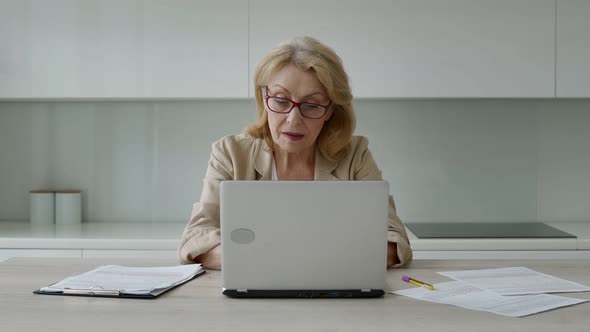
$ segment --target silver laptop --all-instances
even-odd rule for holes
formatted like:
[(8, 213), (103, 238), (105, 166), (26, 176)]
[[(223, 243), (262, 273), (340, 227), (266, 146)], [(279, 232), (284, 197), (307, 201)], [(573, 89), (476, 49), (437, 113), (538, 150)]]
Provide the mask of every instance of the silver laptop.
[(221, 183), (220, 204), (223, 294), (232, 297), (256, 298), (261, 297), (330, 297), (381, 297), (384, 293), (386, 268), (388, 204), (389, 187), (386, 181), (225, 181)]

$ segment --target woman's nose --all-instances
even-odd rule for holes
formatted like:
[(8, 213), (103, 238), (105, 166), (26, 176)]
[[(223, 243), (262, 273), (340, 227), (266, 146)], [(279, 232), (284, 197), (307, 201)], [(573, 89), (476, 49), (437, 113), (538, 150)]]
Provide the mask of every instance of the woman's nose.
[(290, 123), (296, 123), (302, 121), (303, 118), (300, 111), (299, 106), (295, 106), (288, 114), (288, 116), (287, 121)]

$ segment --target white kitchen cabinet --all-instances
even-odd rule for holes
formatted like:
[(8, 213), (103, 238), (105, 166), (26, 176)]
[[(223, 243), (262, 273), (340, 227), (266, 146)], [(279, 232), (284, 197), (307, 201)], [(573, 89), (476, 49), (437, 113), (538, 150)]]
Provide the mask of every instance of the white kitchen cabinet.
[(179, 257), (176, 250), (152, 250), (148, 249), (142, 250), (124, 250), (102, 249), (82, 249), (82, 257), (87, 258), (147, 258), (168, 259), (172, 263), (179, 263)]
[(249, 50), (250, 68), (250, 97), (252, 95), (255, 67), (259, 60), (278, 43), (291, 37), (306, 35), (313, 36), (334, 49), (341, 58), (350, 77), (353, 95), (363, 97), (385, 97), (393, 95), (391, 83), (395, 80), (391, 75), (396, 71), (392, 56), (395, 46), (392, 39), (394, 6), (392, 1), (378, 0), (361, 1), (345, 0), (330, 0), (320, 1), (304, 0), (298, 1), (250, 0), (250, 46)]
[(0, 249), (0, 262), (7, 259), (17, 257), (63, 257), (86, 258), (148, 258), (167, 259), (173, 264), (178, 262), (178, 256), (176, 250), (159, 250), (145, 249), (139, 250), (127, 249), (123, 250), (105, 249)]
[(82, 258), (82, 250), (78, 249), (0, 249), (0, 261), (15, 257), (67, 257)]
[(253, 72), (259, 59), (280, 41), (299, 35), (311, 35), (332, 46), (343, 59), (356, 97), (384, 98), (488, 97), (492, 98), (555, 97), (589, 97), (590, 66), (586, 59), (590, 57), (588, 31), (590, 4), (584, 0), (557, 0), (557, 30), (555, 0), (369, 0), (361, 2), (350, 0), (299, 1), (241, 0), (208, 1), (204, 0), (74, 0), (32, 1), (0, 0), (0, 98), (245, 98), (252, 95)]
[(295, 2), (262, 0), (251, 0), (250, 5), (250, 72), (252, 77), (257, 61), (278, 42), (297, 35), (311, 35), (333, 47), (342, 58), (352, 81), (353, 93), (356, 97), (553, 97), (555, 92), (555, 0), (417, 0), (323, 1), (319, 2), (307, 0)]
[(247, 2), (236, 0), (209, 1), (173, 0), (168, 1), (146, 0), (74, 0), (32, 1), (2, 0), (0, 7), (0, 98), (165, 98), (169, 97), (198, 98), (247, 97)]
[(31, 92), (30, 85), (31, 70), (30, 65), (30, 60), (31, 56), (29, 47), (30, 43), (30, 25), (28, 20), (30, 8), (30, 3), (23, 1), (14, 1), (0, 0), (0, 98), (15, 98), (29, 96)]
[(590, 1), (584, 0), (557, 0), (557, 62), (556, 66), (557, 72), (556, 87), (557, 97), (590, 97)]
[[(140, 224), (132, 222), (84, 222), (80, 225), (34, 227), (27, 222), (19, 221), (1, 221), (0, 226), (0, 261), (14, 257), (71, 257), (94, 258), (128, 258), (133, 259), (148, 258), (167, 259), (171, 265), (179, 263), (177, 249), (185, 222)], [(407, 227), (408, 235), (415, 259), (586, 259), (590, 258), (590, 224), (585, 222), (561, 222), (548, 225), (573, 234), (577, 238), (498, 239), (419, 239)]]
[(397, 69), (393, 74), (392, 88), (395, 96), (412, 97), (554, 97), (555, 91), (554, 57), (555, 41), (555, 0), (395, 0), (395, 10), (391, 18), (394, 23), (393, 36), (395, 46), (392, 57)]
[(144, 17), (144, 68), (142, 80), (144, 84), (144, 95), (148, 97), (211, 98), (247, 98), (248, 38), (248, 5), (247, 1), (237, 0), (210, 1), (206, 0), (181, 0), (165, 1), (154, 0), (145, 2)]
[(413, 251), (413, 257), (415, 260), (430, 259), (455, 260), (473, 259), (482, 260), (511, 259), (539, 260), (558, 259), (590, 259), (590, 251), (576, 250), (546, 251), (537, 250), (535, 251), (502, 251), (498, 250), (494, 251), (443, 251), (439, 250), (433, 251), (422, 251)]
[(66, 0), (38, 1), (2, 1), (0, 13), (0, 22), (4, 20), (0, 44), (6, 48), (5, 61), (0, 62), (1, 68), (6, 74), (0, 77), (0, 98), (78, 98), (111, 97), (136, 97), (141, 95), (139, 76), (141, 69), (141, 15), (139, 1), (86, 1)]

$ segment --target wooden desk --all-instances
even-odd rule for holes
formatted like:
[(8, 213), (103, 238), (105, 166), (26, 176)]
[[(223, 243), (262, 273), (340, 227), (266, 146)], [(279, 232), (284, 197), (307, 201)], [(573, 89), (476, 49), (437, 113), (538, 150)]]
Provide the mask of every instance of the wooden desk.
[[(512, 318), (445, 305), (425, 302), (389, 294), (380, 299), (316, 299), (244, 300), (227, 298), (220, 293), (220, 272), (210, 272), (154, 300), (138, 300), (34, 295), (33, 290), (72, 275), (87, 271), (99, 265), (112, 264), (143, 266), (171, 265), (176, 262), (163, 260), (84, 259), (74, 258), (16, 258), (0, 263), (0, 326), (2, 331), (80, 331), (84, 332), (129, 331), (310, 331), (492, 331), (497, 332), (520, 331), (577, 331), (590, 331), (590, 304), (586, 303), (522, 318)], [(435, 283), (449, 280), (436, 271), (522, 266), (584, 284), (590, 284), (590, 260), (466, 261), (423, 260), (414, 262), (411, 268), (388, 271), (388, 284), (391, 290), (414, 287), (401, 281), (400, 276), (404, 274)], [(590, 299), (590, 293), (572, 293), (565, 296)]]

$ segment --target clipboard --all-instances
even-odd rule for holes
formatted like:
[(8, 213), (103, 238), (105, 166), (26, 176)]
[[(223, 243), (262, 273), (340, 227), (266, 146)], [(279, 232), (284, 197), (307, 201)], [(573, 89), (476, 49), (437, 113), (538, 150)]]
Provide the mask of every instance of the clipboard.
[(142, 299), (154, 299), (161, 295), (198, 277), (206, 273), (206, 270), (201, 270), (190, 279), (178, 284), (165, 288), (157, 289), (145, 294), (133, 294), (125, 293), (124, 290), (107, 290), (98, 288), (96, 289), (65, 289), (62, 291), (44, 291), (40, 289), (33, 291), (34, 294), (43, 295), (73, 296), (92, 297), (119, 298)]

